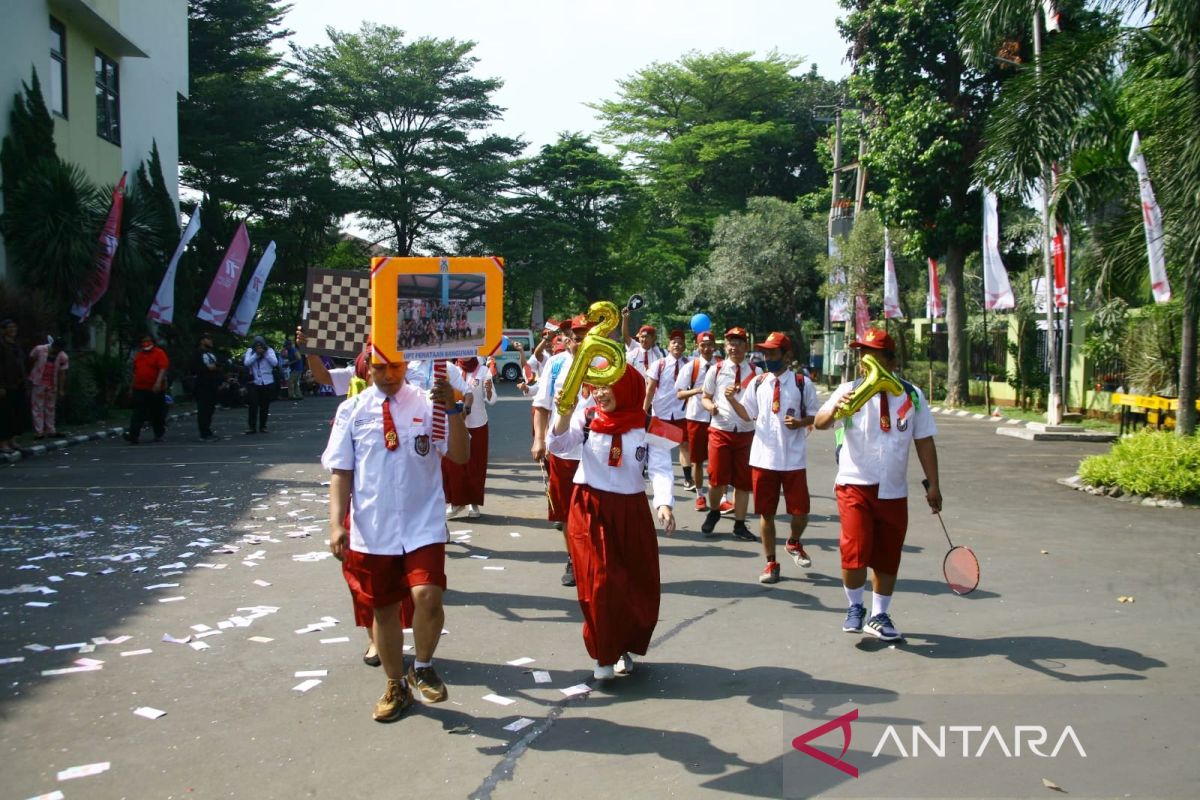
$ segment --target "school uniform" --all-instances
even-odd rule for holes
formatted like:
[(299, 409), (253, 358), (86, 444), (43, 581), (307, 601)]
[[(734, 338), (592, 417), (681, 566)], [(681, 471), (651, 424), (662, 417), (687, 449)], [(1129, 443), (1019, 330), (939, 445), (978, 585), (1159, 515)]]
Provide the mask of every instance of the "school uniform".
[(655, 345), (647, 350), (636, 341), (626, 347), (626, 361), (636, 369), (644, 378), (648, 376), (650, 366), (659, 359), (666, 357), (666, 353), (660, 346)]
[(747, 360), (737, 365), (729, 359), (709, 368), (705, 378), (703, 394), (710, 396), (718, 409), (710, 424), (708, 454), (710, 486), (732, 485), (736, 490), (752, 491), (752, 483), (749, 456), (753, 440), (754, 423), (742, 420), (725, 396), (725, 389), (730, 386), (736, 386), (739, 398), (744, 398), (745, 388), (762, 372)]
[[(557, 453), (548, 452), (546, 460), (549, 487), (547, 517), (548, 521), (565, 523), (575, 476), (582, 453), (582, 447), (573, 447)], [(541, 409), (549, 412), (548, 430), (552, 431), (558, 419), (558, 412), (554, 401), (556, 392), (563, 384), (573, 361), (573, 355), (567, 350), (552, 356), (544, 365), (533, 404), (534, 409)]]
[(787, 513), (791, 515), (807, 515), (811, 509), (806, 477), (806, 445), (807, 431), (804, 427), (789, 429), (783, 424), (787, 416), (799, 419), (815, 414), (818, 400), (813, 383), (788, 369), (777, 376), (770, 373), (759, 376), (743, 394), (742, 405), (755, 424), (749, 459), (756, 514), (774, 516), (782, 492)]
[[(689, 451), (693, 462), (700, 462), (707, 459), (709, 437), (708, 436), (712, 415), (704, 406), (702, 400), (702, 392), (686, 398), (684, 416), (686, 423), (686, 434)], [(702, 387), (710, 366), (720, 362), (715, 359), (707, 363), (698, 355), (689, 361), (687, 368), (681, 370), (674, 387), (677, 392), (688, 391)]]
[(456, 464), (447, 457), (443, 461), (444, 495), (451, 506), (484, 505), (489, 446), (489, 434), (487, 406), (496, 403), (497, 397), (494, 385), (489, 399), (484, 383), (492, 378), (486, 365), (480, 361), (473, 369), (466, 369), (453, 364), (447, 364), (447, 377), (451, 386), (466, 397), (471, 396), (470, 411), (465, 411), (464, 421), (470, 435), (470, 458), (465, 464)]
[(676, 358), (668, 355), (652, 363), (646, 376), (648, 382), (652, 381), (657, 384), (651, 402), (651, 411), (653, 416), (676, 426), (686, 433), (685, 402), (678, 398), (675, 385), (680, 375), (690, 368), (690, 360), (685, 357)]

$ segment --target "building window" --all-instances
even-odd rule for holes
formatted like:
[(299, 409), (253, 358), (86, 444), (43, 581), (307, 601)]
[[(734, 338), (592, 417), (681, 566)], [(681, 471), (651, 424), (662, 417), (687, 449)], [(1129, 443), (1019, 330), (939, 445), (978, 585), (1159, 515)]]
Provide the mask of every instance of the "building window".
[(66, 30), (64, 24), (51, 16), (50, 21), (50, 55), (51, 59), (49, 75), (50, 110), (66, 118), (67, 115), (67, 75), (66, 52)]
[(97, 118), (97, 135), (114, 144), (120, 145), (119, 69), (119, 65), (99, 51), (95, 53), (95, 83)]

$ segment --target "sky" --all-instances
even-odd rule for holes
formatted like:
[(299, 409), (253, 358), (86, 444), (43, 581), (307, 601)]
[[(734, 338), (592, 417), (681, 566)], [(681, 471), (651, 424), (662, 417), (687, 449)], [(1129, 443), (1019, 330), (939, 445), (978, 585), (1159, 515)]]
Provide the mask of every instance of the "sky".
[(327, 43), (326, 28), (357, 30), (367, 21), (404, 29), (409, 40), (427, 36), (476, 41), (477, 75), (505, 81), (493, 100), (506, 111), (495, 132), (524, 138), (534, 148), (553, 142), (561, 131), (595, 132), (599, 126), (587, 104), (617, 97), (618, 81), (655, 62), (673, 62), (689, 51), (750, 51), (762, 57), (773, 50), (803, 60), (802, 72), (815, 62), (822, 77), (837, 79), (847, 76), (850, 65), (843, 59), (848, 46), (839, 36), (835, 24), (839, 11), (836, 0), (436, 0), (418, 3), (411, 0), (292, 0), (294, 6), (282, 23), (295, 32), (292, 40), (303, 46)]

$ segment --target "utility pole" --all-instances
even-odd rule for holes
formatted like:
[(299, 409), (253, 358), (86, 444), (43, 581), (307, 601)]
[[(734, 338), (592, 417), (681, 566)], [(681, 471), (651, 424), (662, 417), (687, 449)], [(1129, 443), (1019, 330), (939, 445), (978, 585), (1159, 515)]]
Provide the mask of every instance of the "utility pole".
[[(1049, 391), (1047, 401), (1047, 425), (1059, 425), (1061, 421), (1061, 400), (1058, 350), (1056, 346), (1056, 318), (1053, 294), (1053, 273), (1050, 243), (1049, 195), (1051, 190), (1049, 166), (1043, 157), (1041, 161), (1042, 197), (1041, 214), (1042, 227), (1041, 237), (1044, 272), (1044, 287), (1047, 325), (1046, 354), (1049, 377)], [(1034, 10), (1032, 14), (1035, 68), (1036, 76), (1041, 79), (1041, 33), (1038, 4), (1034, 3)]]

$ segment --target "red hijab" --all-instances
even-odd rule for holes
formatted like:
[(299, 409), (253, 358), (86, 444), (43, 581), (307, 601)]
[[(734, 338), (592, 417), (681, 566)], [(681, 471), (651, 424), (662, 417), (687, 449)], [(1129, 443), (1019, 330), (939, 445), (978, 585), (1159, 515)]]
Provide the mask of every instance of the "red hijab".
[(607, 412), (597, 406), (597, 412), (590, 426), (591, 431), (617, 436), (627, 431), (645, 428), (646, 417), (644, 409), (645, 391), (645, 381), (641, 374), (635, 369), (627, 367), (620, 379), (609, 387), (617, 405), (612, 412)]

